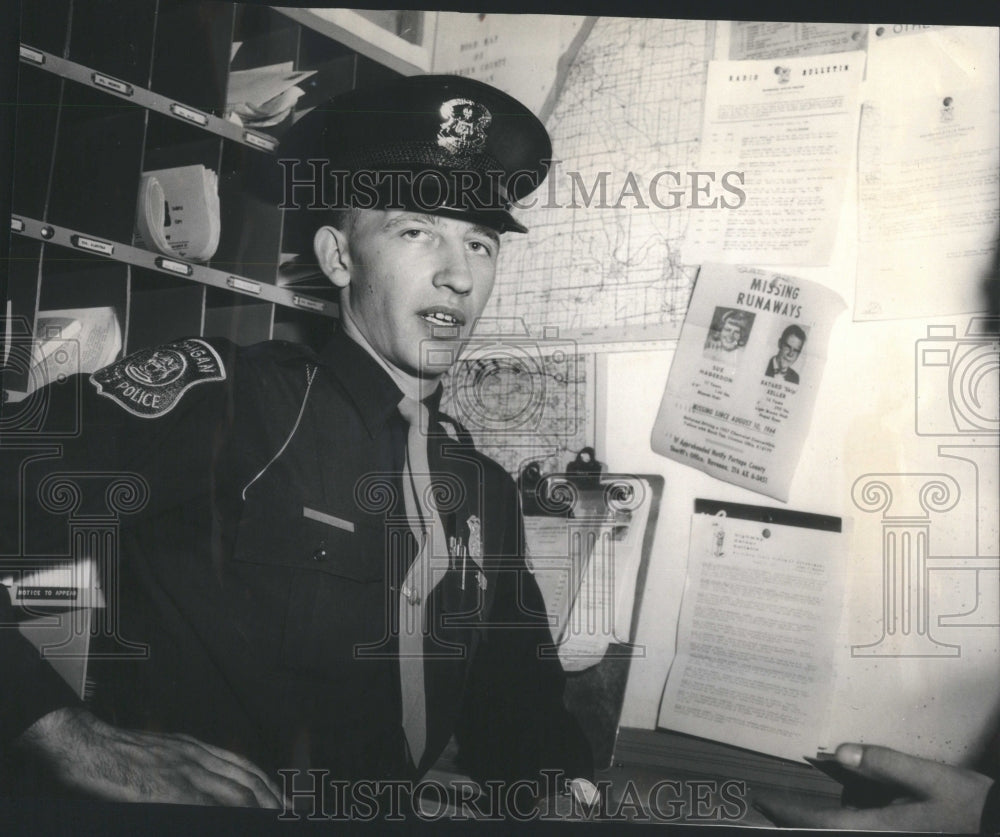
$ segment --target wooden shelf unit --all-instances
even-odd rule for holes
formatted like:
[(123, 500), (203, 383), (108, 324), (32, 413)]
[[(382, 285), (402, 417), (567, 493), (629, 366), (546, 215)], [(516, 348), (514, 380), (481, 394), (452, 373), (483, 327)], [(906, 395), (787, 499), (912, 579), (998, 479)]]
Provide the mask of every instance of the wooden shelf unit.
[[(400, 72), (268, 6), (201, 0), (34, 0), (23, 5), (12, 194), (11, 241), (5, 317), (19, 324), (7, 333), (32, 333), (40, 310), (113, 306), (122, 329), (124, 354), (182, 336), (223, 336), (243, 345), (274, 338), (321, 344), (338, 309), (335, 292), (314, 281), (303, 292), (283, 282), (281, 260), (304, 250), (306, 238), (266, 190), (267, 168), (273, 171), (281, 137), (293, 118), (265, 130), (249, 129), (225, 118), (230, 71), (290, 63), (295, 70), (315, 70), (298, 105), (302, 110), (341, 92), (393, 78)], [(135, 214), (142, 172), (200, 163), (218, 174), (221, 232), (217, 253), (204, 264), (171, 257), (136, 246)], [(29, 370), (8, 367), (3, 370), (3, 388), (24, 391)]]

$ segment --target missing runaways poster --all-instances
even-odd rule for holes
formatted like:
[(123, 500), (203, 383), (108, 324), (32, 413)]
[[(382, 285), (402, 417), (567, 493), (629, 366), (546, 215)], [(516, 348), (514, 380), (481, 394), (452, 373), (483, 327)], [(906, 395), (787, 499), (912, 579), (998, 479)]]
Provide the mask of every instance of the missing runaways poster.
[(726, 481), (784, 501), (788, 498), (789, 487), (810, 421), (823, 370), (831, 326), (845, 306), (840, 297), (828, 288), (793, 277), (740, 266), (704, 265), (699, 274), (650, 441), (654, 451)]

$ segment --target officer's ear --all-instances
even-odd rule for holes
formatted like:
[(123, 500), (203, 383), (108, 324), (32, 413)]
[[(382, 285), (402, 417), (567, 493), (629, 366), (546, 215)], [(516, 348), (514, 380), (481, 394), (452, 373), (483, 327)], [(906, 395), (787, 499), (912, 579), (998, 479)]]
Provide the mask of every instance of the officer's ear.
[(347, 237), (345, 233), (335, 227), (327, 225), (318, 229), (314, 236), (314, 251), (321, 269), (336, 287), (343, 288), (349, 284), (351, 276), (351, 263)]

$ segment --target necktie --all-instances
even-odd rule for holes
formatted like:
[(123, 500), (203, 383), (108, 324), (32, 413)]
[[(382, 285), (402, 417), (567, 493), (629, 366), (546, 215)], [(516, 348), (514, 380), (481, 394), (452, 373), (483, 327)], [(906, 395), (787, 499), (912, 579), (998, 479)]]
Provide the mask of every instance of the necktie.
[(429, 629), (426, 623), (428, 599), (448, 568), (449, 559), (445, 532), (433, 497), (427, 451), (428, 411), (424, 405), (405, 396), (399, 404), (400, 412), (409, 425), (403, 481), (403, 495), (408, 522), (419, 548), (417, 556), (411, 565), (402, 585), (398, 602), (399, 616), (399, 654), (403, 725), (414, 766), (419, 765), (426, 746), (426, 711), (424, 681), (423, 641)]

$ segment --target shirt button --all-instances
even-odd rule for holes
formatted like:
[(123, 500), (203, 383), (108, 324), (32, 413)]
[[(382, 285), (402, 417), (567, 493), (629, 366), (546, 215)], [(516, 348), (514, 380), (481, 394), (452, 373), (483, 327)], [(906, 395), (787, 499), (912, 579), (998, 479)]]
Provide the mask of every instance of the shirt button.
[(325, 561), (327, 559), (328, 555), (325, 542), (321, 542), (312, 554), (313, 560), (319, 562)]

